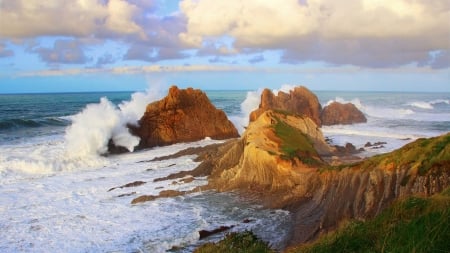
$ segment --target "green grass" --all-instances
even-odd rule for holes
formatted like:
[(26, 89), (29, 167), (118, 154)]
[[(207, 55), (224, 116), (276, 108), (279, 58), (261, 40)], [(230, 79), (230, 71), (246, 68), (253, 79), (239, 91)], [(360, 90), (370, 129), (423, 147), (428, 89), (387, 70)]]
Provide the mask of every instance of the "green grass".
[(317, 253), (326, 252), (431, 252), (449, 252), (450, 248), (450, 188), (445, 191), (429, 198), (411, 197), (400, 201), (396, 201), (391, 207), (385, 210), (377, 217), (366, 222), (356, 221), (352, 221), (337, 231), (324, 236), (312, 244), (302, 246), (290, 250), (291, 253), (306, 253), (313, 252)]
[(241, 233), (231, 233), (226, 236), (223, 240), (217, 243), (208, 243), (200, 247), (193, 252), (195, 253), (257, 253), (272, 253), (276, 252), (269, 248), (268, 244), (259, 239), (250, 231), (248, 231)]
[(369, 169), (379, 165), (386, 165), (392, 163), (398, 168), (402, 167), (413, 168), (417, 168), (418, 174), (421, 175), (425, 175), (433, 169), (450, 169), (450, 133), (442, 136), (426, 139), (419, 139), (406, 145), (400, 149), (389, 153), (372, 157), (363, 162), (361, 166), (362, 169)]
[(321, 165), (322, 163), (317, 152), (314, 147), (312, 141), (303, 133), (299, 130), (276, 118), (277, 122), (274, 126), (275, 133), (277, 137), (281, 139), (281, 152), (283, 153), (282, 158), (287, 159), (299, 158), (303, 163), (310, 165)]

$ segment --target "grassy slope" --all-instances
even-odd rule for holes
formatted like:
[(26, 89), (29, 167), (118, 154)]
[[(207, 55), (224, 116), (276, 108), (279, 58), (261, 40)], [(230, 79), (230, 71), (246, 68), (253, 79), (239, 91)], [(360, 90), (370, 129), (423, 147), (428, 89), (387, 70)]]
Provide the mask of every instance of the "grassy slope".
[[(289, 251), (294, 253), (303, 252), (449, 252), (450, 246), (450, 188), (442, 193), (427, 198), (413, 197), (397, 201), (375, 218), (365, 222), (357, 221), (352, 221), (336, 231), (322, 237), (310, 245), (303, 245)], [(431, 171), (436, 174), (441, 170), (450, 170), (450, 133), (445, 135), (428, 139), (421, 139), (409, 144), (398, 150), (370, 158), (356, 166), (362, 169), (372, 169), (378, 166), (386, 167), (391, 164), (399, 168), (411, 168), (416, 170), (419, 175), (424, 175)], [(272, 252), (265, 244), (246, 232), (245, 235), (233, 234), (217, 244), (209, 244), (195, 252), (197, 253), (218, 252)], [(284, 143), (281, 148), (289, 158), (304, 153), (311, 152), (311, 144), (306, 136), (295, 134), (296, 130), (285, 124), (278, 123), (275, 127), (276, 134)], [(251, 238), (257, 242), (255, 247), (247, 238)]]
[(385, 166), (391, 164), (399, 168), (404, 167), (416, 169), (419, 175), (424, 175), (432, 169), (441, 168), (445, 169), (450, 169), (450, 132), (448, 134), (427, 139), (420, 139), (408, 144), (401, 148), (392, 152), (372, 157), (373, 158), (368, 159), (361, 164), (361, 169), (368, 169), (373, 168), (376, 166)]
[[(449, 252), (450, 246), (450, 188), (442, 193), (427, 198), (417, 197), (411, 197), (398, 201), (375, 218), (365, 222), (359, 221), (351, 221), (336, 231), (323, 236), (313, 243), (289, 249), (289, 253), (313, 253), (331, 252), (335, 253), (364, 252)], [(197, 249), (194, 253), (223, 253), (234, 252), (257, 253), (274, 252), (267, 244), (258, 239), (250, 231), (238, 234), (234, 233), (230, 234), (223, 240), (217, 243), (208, 243)]]
[(334, 232), (320, 238), (312, 244), (301, 246), (288, 251), (292, 253), (309, 252), (394, 252), (449, 252), (450, 248), (450, 189), (444, 192), (427, 198), (412, 197), (396, 202), (389, 208), (385, 210), (377, 217), (366, 222), (356, 221), (351, 222)]
[(223, 240), (217, 243), (208, 243), (200, 247), (193, 252), (195, 253), (250, 253), (273, 253), (274, 251), (270, 249), (268, 245), (264, 242), (259, 239), (251, 232), (247, 231), (242, 233), (231, 233), (226, 236)]

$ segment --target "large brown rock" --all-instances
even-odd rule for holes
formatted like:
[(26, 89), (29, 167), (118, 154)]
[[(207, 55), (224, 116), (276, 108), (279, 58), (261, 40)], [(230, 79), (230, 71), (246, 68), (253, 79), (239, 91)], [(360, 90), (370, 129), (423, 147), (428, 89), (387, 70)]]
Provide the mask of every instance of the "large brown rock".
[(358, 123), (363, 123), (367, 122), (367, 120), (363, 113), (357, 108), (354, 104), (350, 103), (343, 104), (338, 102), (332, 102), (332, 103), (324, 107), (321, 116), (321, 120), (323, 125), (349, 124)]
[(285, 111), (292, 114), (296, 114), (302, 116), (306, 116), (310, 118), (320, 127), (321, 125), (320, 115), (321, 111), (321, 106), (317, 97), (317, 96), (305, 87), (300, 86), (289, 92), (289, 94), (281, 91), (276, 95), (271, 91), (269, 89), (265, 89), (262, 93), (261, 98), (261, 102), (258, 109), (254, 111), (250, 114), (250, 122), (254, 121), (263, 113), (268, 110), (281, 111)]
[(133, 133), (141, 138), (140, 148), (168, 145), (181, 142), (188, 142), (200, 140), (209, 137), (215, 139), (225, 139), (239, 137), (237, 130), (223, 111), (216, 108), (210, 101), (204, 92), (190, 88), (186, 89), (181, 89), (172, 85), (167, 96), (161, 100), (152, 103), (147, 106), (145, 113), (139, 122), (139, 127), (133, 129)]

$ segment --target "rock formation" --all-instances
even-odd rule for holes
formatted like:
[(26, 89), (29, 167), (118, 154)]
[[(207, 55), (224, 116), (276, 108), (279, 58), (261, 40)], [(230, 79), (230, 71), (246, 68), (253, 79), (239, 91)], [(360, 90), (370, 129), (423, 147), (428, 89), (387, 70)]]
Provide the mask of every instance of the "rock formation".
[(215, 108), (204, 92), (190, 88), (186, 89), (179, 89), (172, 85), (167, 96), (161, 100), (152, 103), (147, 106), (145, 114), (139, 121), (139, 127), (132, 129), (133, 133), (141, 138), (140, 148), (168, 145), (180, 142), (188, 142), (200, 140), (206, 137), (210, 137), (214, 139), (225, 139), (239, 137), (237, 130), (223, 111)]
[(325, 141), (322, 134), (314, 122), (310, 118), (285, 114), (268, 110), (249, 125), (243, 137), (232, 146), (226, 149), (225, 153), (218, 156), (216, 161), (212, 163), (215, 167), (210, 178), (210, 184), (221, 190), (227, 190), (253, 187), (270, 191), (274, 191), (292, 189), (297, 183), (294, 174), (303, 171), (315, 170), (318, 165), (324, 165), (320, 155), (329, 155), (334, 151)]
[(363, 123), (367, 122), (367, 120), (363, 113), (359, 110), (358, 110), (354, 104), (350, 103), (343, 104), (338, 102), (332, 102), (332, 103), (324, 107), (321, 114), (321, 121), (323, 125), (349, 124), (358, 123)]
[(319, 234), (335, 227), (344, 219), (373, 217), (379, 213), (395, 199), (413, 194), (430, 195), (441, 191), (450, 185), (450, 134), (431, 139), (421, 139), (394, 152), (374, 157), (352, 165), (331, 166), (323, 161), (320, 157), (334, 151), (326, 143), (316, 125), (308, 118), (268, 110), (251, 123), (241, 139), (231, 142), (215, 156), (209, 158), (203, 163), (212, 167), (208, 186), (222, 191), (237, 190), (261, 201), (268, 207), (289, 209), (293, 216), (291, 244), (302, 243), (313, 239)]
[(320, 114), (321, 110), (321, 106), (317, 97), (317, 96), (310, 91), (306, 87), (300, 86), (294, 89), (287, 94), (287, 93), (281, 91), (276, 95), (271, 91), (269, 89), (265, 89), (262, 93), (261, 98), (261, 102), (258, 109), (254, 111), (250, 114), (250, 121), (254, 121), (264, 112), (268, 110), (283, 111), (295, 114), (302, 116), (306, 116), (310, 118), (320, 127), (321, 125)]

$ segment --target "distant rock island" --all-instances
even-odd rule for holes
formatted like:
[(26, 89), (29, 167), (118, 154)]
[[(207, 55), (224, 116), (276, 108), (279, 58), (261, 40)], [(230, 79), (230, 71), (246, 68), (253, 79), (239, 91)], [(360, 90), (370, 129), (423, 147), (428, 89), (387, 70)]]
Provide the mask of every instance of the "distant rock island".
[(324, 107), (321, 113), (321, 119), (322, 125), (350, 124), (359, 123), (363, 123), (367, 122), (367, 120), (363, 113), (357, 108), (354, 104), (350, 103), (343, 104), (338, 102), (332, 102), (332, 103)]

